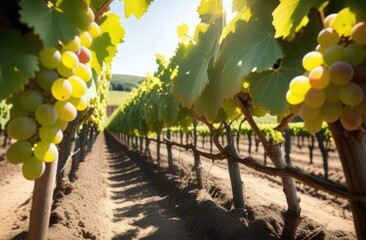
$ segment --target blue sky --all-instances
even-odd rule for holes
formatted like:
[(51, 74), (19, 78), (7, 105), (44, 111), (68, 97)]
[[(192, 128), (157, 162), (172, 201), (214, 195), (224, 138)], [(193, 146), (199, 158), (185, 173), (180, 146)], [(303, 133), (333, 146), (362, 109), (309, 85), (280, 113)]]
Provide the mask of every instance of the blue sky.
[(145, 76), (146, 72), (154, 73), (157, 67), (154, 54), (164, 54), (169, 60), (177, 46), (178, 40), (176, 32), (177, 26), (186, 23), (190, 26), (190, 32), (193, 33), (195, 25), (200, 21), (196, 10), (201, 0), (155, 0), (151, 5), (147, 13), (142, 18), (138, 20), (133, 16), (126, 19), (123, 12), (123, 2), (114, 0), (111, 5), (111, 11), (121, 16), (121, 22), (126, 31), (125, 42), (119, 45), (117, 55), (114, 59), (112, 67), (112, 73), (127, 74), (132, 75)]

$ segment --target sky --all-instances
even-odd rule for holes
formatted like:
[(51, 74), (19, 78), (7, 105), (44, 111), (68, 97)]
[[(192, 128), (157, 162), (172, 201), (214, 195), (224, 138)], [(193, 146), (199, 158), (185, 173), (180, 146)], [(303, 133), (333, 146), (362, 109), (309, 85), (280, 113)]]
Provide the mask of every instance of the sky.
[(196, 11), (201, 0), (157, 0), (153, 1), (149, 8), (147, 13), (143, 17), (138, 20), (132, 15), (127, 20), (124, 16), (123, 5), (123, 1), (114, 0), (111, 5), (111, 11), (121, 16), (121, 23), (126, 32), (124, 42), (119, 45), (117, 56), (113, 59), (112, 70), (112, 74), (124, 74), (141, 76), (145, 76), (147, 72), (154, 73), (157, 67), (155, 54), (164, 54), (168, 60), (172, 56), (178, 44), (178, 39), (176, 31), (177, 27), (183, 23), (190, 25), (190, 34), (193, 34), (195, 27), (200, 20)]

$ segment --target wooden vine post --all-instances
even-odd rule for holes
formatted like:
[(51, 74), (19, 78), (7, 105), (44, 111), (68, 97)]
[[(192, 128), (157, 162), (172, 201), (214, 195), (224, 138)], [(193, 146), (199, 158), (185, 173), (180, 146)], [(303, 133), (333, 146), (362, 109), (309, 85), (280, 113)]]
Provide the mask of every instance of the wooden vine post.
[(27, 238), (29, 240), (47, 240), (48, 231), (52, 204), (53, 200), (53, 194), (56, 182), (56, 176), (57, 170), (58, 160), (55, 160), (54, 162), (46, 164), (46, 168), (44, 173), (41, 178), (35, 181), (32, 202), (32, 206), (30, 216), (30, 221)]
[[(366, 149), (365, 151), (366, 143), (366, 131), (362, 126), (358, 131), (348, 132), (344, 130), (339, 121), (328, 125), (331, 132), (339, 154), (339, 158), (342, 164), (344, 174), (346, 179), (348, 191), (353, 194), (357, 195), (366, 196)], [(366, 201), (360, 201), (350, 200), (351, 207), (356, 233), (358, 239), (366, 239)]]
[[(168, 143), (169, 144), (165, 144), (167, 145), (167, 150), (168, 162), (169, 170), (172, 172), (174, 172), (174, 167), (172, 151), (172, 145)], [(171, 139), (171, 131), (172, 130), (168, 129), (166, 135), (169, 140)]]

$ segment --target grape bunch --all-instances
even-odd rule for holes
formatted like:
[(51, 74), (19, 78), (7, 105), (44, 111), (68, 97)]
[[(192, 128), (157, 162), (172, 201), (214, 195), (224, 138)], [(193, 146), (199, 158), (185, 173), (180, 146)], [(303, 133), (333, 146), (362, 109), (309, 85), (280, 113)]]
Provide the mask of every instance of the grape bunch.
[(56, 47), (49, 47), (41, 49), (39, 53), (40, 69), (37, 73), (35, 79), (29, 79), (23, 90), (12, 95), (8, 102), (13, 105), (10, 111), (10, 119), (7, 126), (7, 131), (10, 137), (17, 140), (8, 149), (6, 155), (9, 162), (14, 164), (18, 164), (22, 163), (22, 171), (25, 178), (30, 180), (34, 180), (40, 177), (43, 173), (45, 169), (45, 163), (49, 163), (58, 159), (58, 149), (57, 145), (63, 140), (63, 133), (66, 129), (69, 123), (75, 119), (78, 111), (83, 111), (87, 108), (89, 100), (86, 95), (87, 87), (87, 83), (91, 81), (92, 75), (91, 67), (89, 64), (92, 55), (89, 49), (93, 39), (99, 36), (100, 32), (99, 26), (94, 21), (94, 14), (89, 7), (88, 14), (91, 20), (87, 31), (83, 31), (69, 42), (65, 43), (61, 43)]
[(319, 33), (317, 37), (318, 45), (315, 50), (308, 53), (303, 57), (302, 64), (306, 71), (303, 75), (293, 78), (289, 85), (289, 89), (286, 95), (287, 102), (289, 103), (292, 111), (303, 119), (305, 127), (309, 132), (314, 133), (318, 132), (322, 127), (323, 121), (330, 123), (339, 120), (345, 130), (352, 131), (357, 130), (361, 125), (366, 123), (366, 99), (365, 95), (366, 87), (366, 22), (358, 22), (349, 27), (349, 31), (342, 30), (343, 34), (338, 34), (335, 22), (339, 20), (339, 13), (327, 16), (324, 20), (324, 28)]

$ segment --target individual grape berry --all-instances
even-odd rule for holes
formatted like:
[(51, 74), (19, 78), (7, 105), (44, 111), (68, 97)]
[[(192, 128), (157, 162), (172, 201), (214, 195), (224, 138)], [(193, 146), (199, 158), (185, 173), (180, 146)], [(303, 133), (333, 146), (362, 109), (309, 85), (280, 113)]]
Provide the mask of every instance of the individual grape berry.
[(20, 117), (9, 121), (7, 128), (7, 132), (10, 137), (17, 140), (26, 140), (30, 138), (36, 133), (37, 127), (35, 120), (29, 117)]
[(340, 95), (340, 98), (343, 103), (350, 106), (354, 106), (359, 104), (360, 103), (361, 103), (364, 98), (364, 92), (362, 88), (358, 84), (351, 82), (342, 87), (339, 91)]
[(34, 154), (36, 158), (47, 163), (54, 162), (52, 161), (58, 160), (58, 150), (55, 144), (53, 143), (48, 142), (44, 141), (39, 141), (35, 146), (34, 150)]
[(39, 106), (35, 112), (35, 117), (37, 121), (39, 124), (47, 126), (52, 125), (57, 121), (58, 117), (57, 111), (56, 111), (55, 107), (51, 104), (43, 104)]
[(298, 76), (294, 78), (293, 78), (290, 83), (289, 85), (289, 89), (294, 95), (299, 96), (304, 96), (311, 87), (310, 82), (308, 77), (304, 76)]
[(67, 100), (71, 97), (73, 90), (72, 85), (69, 81), (69, 80), (62, 78), (58, 78), (53, 84), (51, 88), (51, 92), (53, 97), (58, 100), (62, 101), (66, 101)]
[(39, 134), (40, 138), (42, 141), (51, 143), (58, 144), (62, 141), (63, 137), (63, 133), (61, 129), (56, 126), (52, 125), (53, 126), (41, 126), (39, 129)]
[(100, 29), (99, 25), (95, 22), (92, 22), (89, 26), (88, 31), (91, 36), (93, 39), (99, 36), (100, 34)]
[(63, 52), (61, 57), (62, 63), (65, 67), (72, 69), (76, 68), (77, 67), (79, 63), (79, 59), (75, 52), (70, 51), (66, 51), (64, 52)]
[(358, 44), (352, 43), (353, 44), (349, 44), (344, 50), (344, 55), (343, 60), (349, 63), (354, 66), (360, 65), (362, 63), (366, 60), (366, 50), (364, 46)]
[(81, 46), (81, 42), (79, 36), (75, 36), (74, 39), (73, 39), (69, 42), (68, 43), (63, 45), (63, 50), (68, 51), (76, 52), (79, 51), (79, 50)]
[(90, 62), (91, 58), (92, 58), (91, 53), (89, 49), (83, 46), (82, 45), (80, 49), (77, 53), (77, 56), (79, 60), (80, 63), (84, 63), (85, 64), (89, 62)]
[(35, 180), (42, 176), (45, 170), (45, 163), (32, 156), (33, 157), (30, 157), (23, 162), (22, 168), (22, 172), (24, 177), (29, 180)]
[(351, 37), (353, 41), (354, 42), (358, 44), (365, 45), (366, 45), (366, 22), (358, 22), (358, 23), (354, 25), (351, 31)]
[(323, 61), (323, 56), (320, 52), (314, 51), (307, 53), (303, 58), (302, 63), (305, 70), (310, 71), (316, 67), (320, 66), (323, 64), (324, 60)]
[(28, 141), (17, 141), (9, 146), (6, 153), (6, 157), (9, 162), (13, 164), (18, 164), (23, 162), (27, 159), (32, 156), (33, 152), (32, 147), (33, 149), (33, 145)]
[(304, 126), (307, 131), (312, 134), (314, 134), (318, 132), (322, 129), (323, 119), (322, 121), (321, 117), (318, 117), (309, 121), (304, 120)]
[(345, 50), (343, 46), (339, 45), (332, 45), (324, 51), (323, 56), (324, 62), (329, 66), (338, 61), (341, 61), (344, 57), (344, 52)]
[(353, 66), (348, 63), (344, 61), (340, 61), (336, 62), (329, 67), (329, 71), (331, 82), (337, 85), (344, 85), (350, 82), (353, 77), (354, 73)]
[(291, 90), (288, 90), (286, 95), (286, 99), (288, 103), (292, 105), (296, 105), (302, 103), (304, 100), (304, 96), (298, 96), (293, 94)]
[(300, 109), (299, 112), (299, 116), (305, 121), (310, 121), (319, 117), (320, 115), (320, 108), (313, 108), (306, 106), (308, 105), (302, 104)]
[(330, 78), (329, 73), (327, 69), (321, 66), (314, 68), (309, 74), (309, 81), (312, 88), (317, 89), (322, 89), (326, 88), (329, 84), (330, 82)]
[(34, 112), (38, 107), (40, 105), (43, 103), (43, 98), (42, 94), (38, 91), (36, 90), (30, 89), (21, 93), (20, 98), (20, 103), (21, 107), (27, 111), (32, 112)]
[(336, 13), (332, 13), (334, 14), (330, 14), (326, 17), (325, 18), (323, 22), (324, 27), (327, 28), (333, 28), (334, 22), (338, 14)]
[(54, 106), (55, 106), (56, 110), (57, 110), (59, 119), (60, 119), (66, 122), (70, 122), (74, 120), (75, 119), (77, 115), (77, 111), (73, 104), (67, 101), (57, 101)]
[(357, 130), (361, 125), (362, 123), (362, 116), (356, 111), (348, 107), (344, 107), (342, 113), (340, 117), (340, 121), (342, 125), (346, 130), (351, 131)]
[(73, 75), (74, 75), (75, 68), (74, 70), (74, 68), (70, 68), (66, 67), (63, 63), (60, 63), (57, 68), (57, 71), (62, 77), (67, 78)]
[(80, 35), (81, 45), (88, 48), (91, 46), (92, 42), (92, 38), (90, 34), (86, 31), (84, 33), (83, 31)]
[(84, 81), (80, 78), (76, 76), (72, 76), (68, 78), (68, 80), (70, 83), (72, 87), (72, 91), (71, 96), (74, 97), (79, 98), (85, 94), (87, 89), (87, 85), (86, 85), (85, 81)]
[(332, 28), (324, 28), (324, 29), (320, 31), (317, 37), (317, 42), (322, 46), (327, 48), (333, 45), (335, 45), (339, 43), (340, 41), (340, 37), (336, 31)]
[(313, 89), (313, 88), (309, 90), (305, 96), (304, 103), (306, 105), (309, 107), (314, 108), (319, 108), (325, 102), (326, 98), (325, 91), (321, 89)]
[(39, 55), (39, 59), (42, 65), (47, 68), (51, 69), (55, 69), (61, 61), (61, 54), (57, 48), (51, 47), (49, 48), (44, 48), (40, 51)]
[(92, 77), (92, 73), (90, 65), (81, 63), (80, 62), (78, 66), (75, 70), (74, 75), (79, 77), (86, 82), (88, 82), (90, 81)]
[(38, 85), (44, 90), (50, 90), (52, 85), (55, 80), (59, 78), (59, 76), (55, 69), (51, 69), (41, 68), (41, 70), (36, 74), (36, 78), (35, 79)]
[(342, 112), (342, 105), (339, 101), (337, 102), (330, 102), (326, 101), (322, 106), (320, 112), (321, 116), (323, 120), (329, 123), (335, 122), (340, 116)]

